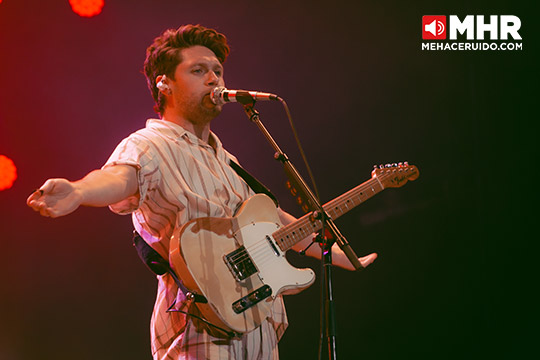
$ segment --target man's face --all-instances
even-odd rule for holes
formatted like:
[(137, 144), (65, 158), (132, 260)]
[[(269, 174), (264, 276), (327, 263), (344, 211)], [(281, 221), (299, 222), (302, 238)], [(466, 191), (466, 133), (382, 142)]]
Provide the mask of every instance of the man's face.
[(210, 100), (210, 91), (217, 86), (224, 86), (223, 73), (223, 67), (212, 51), (206, 47), (197, 45), (192, 47), (181, 50), (182, 62), (176, 67), (174, 81), (171, 82), (172, 97), (175, 109), (183, 118), (195, 124), (201, 124), (208, 123), (221, 112), (221, 105), (217, 106)]

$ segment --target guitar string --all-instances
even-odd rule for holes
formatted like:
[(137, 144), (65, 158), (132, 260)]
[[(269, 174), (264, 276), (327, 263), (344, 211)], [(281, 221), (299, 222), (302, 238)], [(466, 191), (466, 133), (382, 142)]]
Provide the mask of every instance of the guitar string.
[[(329, 209), (327, 211), (331, 218), (335, 218), (346, 213), (364, 201), (370, 198), (369, 194), (363, 194), (369, 189), (374, 189), (373, 195), (383, 190), (375, 189), (378, 183), (374, 182), (373, 185), (369, 184), (361, 185), (358, 187), (353, 189), (339, 197), (331, 201), (322, 207)], [(283, 233), (292, 232), (295, 227), (303, 227), (309, 224), (306, 223), (312, 223), (308, 218), (304, 218), (302, 224), (297, 223), (290, 229), (283, 227), (274, 233), (280, 235)], [(289, 239), (285, 241), (287, 246), (291, 246), (291, 242)], [(348, 202), (352, 202), (352, 207), (347, 206)], [(296, 244), (296, 239), (293, 239), (292, 245)], [(286, 237), (278, 236), (278, 238), (288, 238)], [(362, 199), (363, 196), (366, 199)], [(299, 221), (303, 219), (299, 219)]]
[[(363, 192), (369, 189), (372, 189), (374, 195), (379, 192), (374, 189), (377, 183), (372, 181), (373, 179), (369, 180), (373, 185), (369, 184), (361, 185), (357, 188), (353, 189), (339, 197), (331, 201), (327, 204), (329, 215), (333, 218), (337, 216), (340, 211), (342, 216), (350, 210), (346, 204), (352, 200), (354, 206), (354, 197), (360, 198), (360, 203), (365, 200), (361, 199)], [(285, 241), (287, 246), (294, 245), (299, 241), (294, 231), (303, 232), (303, 236), (300, 240), (308, 236), (313, 232), (311, 232), (307, 235), (303, 229), (310, 223), (309, 218), (304, 217), (295, 222), (291, 229), (284, 227), (278, 230), (273, 234), (290, 232), (292, 234), (289, 236), (282, 237), (287, 239)], [(237, 263), (242, 264), (240, 263), (247, 261), (251, 252), (254, 258), (257, 254), (256, 246), (259, 244), (264, 244), (265, 239), (255, 243), (248, 249), (243, 250), (230, 259)], [(259, 247), (259, 249), (266, 249), (263, 247)], [(342, 209), (345, 205), (346, 209)], [(369, 198), (370, 196), (363, 196)]]
[(250, 255), (250, 253), (257, 251), (257, 248), (261, 249), (262, 248), (264, 249), (263, 245), (266, 240), (267, 239), (263, 239), (253, 243), (249, 248), (250, 252), (244, 245), (244, 249), (240, 251), (239, 251), (233, 256), (228, 259), (229, 260), (235, 264), (240, 264), (248, 259)]
[[(380, 174), (375, 178), (373, 178), (341, 195), (323, 206), (331, 218), (336, 218), (346, 213), (367, 200), (384, 189), (381, 181), (386, 181), (387, 178), (395, 174), (396, 170)], [(280, 236), (289, 233), (293, 233), (296, 228), (303, 232), (304, 238), (310, 234), (306, 235), (303, 228), (308, 227), (314, 223), (308, 217), (304, 216), (290, 228), (286, 227), (279, 229), (274, 233), (275, 237), (281, 240), (288, 247), (296, 244), (298, 240), (295, 235), (287, 236)], [(317, 225), (313, 231), (320, 229), (320, 225)], [(400, 171), (408, 172), (409, 168)]]
[[(241, 258), (247, 258), (250, 254), (254, 257), (258, 256), (262, 252), (266, 252), (271, 246), (266, 238), (255, 242), (248, 247), (241, 251), (240, 251), (232, 257), (230, 259), (236, 263), (243, 259)], [(299, 219), (299, 226), (297, 231), (302, 233), (300, 240), (310, 235), (313, 232), (306, 233), (305, 228), (307, 224), (304, 225), (308, 219)], [(295, 234), (290, 236), (294, 241), (294, 243), (298, 242), (298, 236)], [(267, 246), (263, 246), (265, 242), (269, 244)], [(279, 230), (275, 232), (272, 234), (276, 234)], [(273, 254), (273, 250), (271, 253)]]
[[(353, 189), (331, 201), (326, 205), (329, 209), (327, 210), (330, 216), (334, 217), (338, 216), (338, 211), (343, 215), (361, 203), (384, 189), (380, 181), (396, 172), (394, 170), (390, 173), (380, 175), (377, 183), (374, 178), (368, 180), (369, 184), (362, 185)], [(236, 264), (242, 264), (250, 258), (260, 258), (255, 262), (259, 264), (272, 257), (273, 252), (263, 251), (267, 249), (264, 245), (266, 238), (253, 243), (250, 247), (238, 252), (235, 256), (230, 259)], [(303, 238), (310, 236), (301, 228), (307, 226), (309, 218), (300, 218), (289, 230), (285, 226), (272, 234), (284, 233), (289, 232), (293, 234), (289, 237), (285, 235), (287, 246), (291, 246), (299, 241), (294, 233), (295, 228), (296, 230), (303, 233)], [(354, 197), (358, 197), (360, 201), (356, 206), (354, 203)], [(372, 194), (363, 194), (367, 189), (372, 189)], [(352, 201), (353, 208), (349, 208), (346, 204)], [(378, 181), (381, 189), (375, 189)], [(259, 257), (261, 253), (271, 255)], [(362, 200), (362, 196), (367, 199)]]
[[(272, 251), (268, 251), (268, 248), (259, 246), (259, 248), (257, 251), (249, 253), (245, 250), (241, 251), (246, 254), (240, 261), (236, 261), (235, 264), (239, 265), (243, 265), (244, 263), (248, 263), (257, 264), (259, 268), (266, 263), (272, 258), (276, 256)], [(259, 243), (264, 245), (264, 241), (259, 241)], [(259, 270), (261, 269), (256, 269)]]
[[(258, 272), (262, 266), (263, 266), (271, 259), (275, 256), (273, 251), (269, 251), (268, 246), (263, 246), (265, 241), (260, 241), (251, 246), (238, 253), (240, 254), (235, 258), (235, 262), (238, 266), (242, 266), (245, 263), (249, 263), (258, 265)], [(342, 204), (345, 205), (346, 209), (342, 209), (344, 208), (338, 204), (339, 208), (337, 209), (343, 214), (351, 210), (346, 206), (347, 200)], [(296, 235), (292, 235), (288, 240), (288, 245), (295, 244), (298, 240)], [(306, 234), (304, 230), (300, 228), (298, 232), (302, 232), (301, 239), (309, 235), (310, 234)], [(333, 208), (331, 212), (337, 213)]]

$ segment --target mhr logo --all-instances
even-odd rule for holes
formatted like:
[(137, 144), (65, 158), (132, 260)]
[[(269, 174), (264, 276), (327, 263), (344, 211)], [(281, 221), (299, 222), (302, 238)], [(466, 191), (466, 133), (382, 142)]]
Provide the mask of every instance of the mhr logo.
[[(488, 31), (490, 40), (508, 40), (509, 33), (515, 41), (522, 39), (518, 32), (521, 26), (521, 22), (519, 17), (511, 15), (493, 15), (489, 16), (489, 22), (486, 23), (484, 15), (467, 15), (462, 21), (455, 15), (450, 15), (448, 21), (447, 27), (447, 20), (445, 15), (427, 15), (422, 17), (422, 38), (425, 40), (445, 40), (447, 37), (447, 29), (449, 34), (448, 38), (456, 41), (458, 32), (463, 35), (466, 32), (466, 40), (484, 40), (484, 33)], [(476, 25), (476, 33), (475, 30), (475, 23)]]

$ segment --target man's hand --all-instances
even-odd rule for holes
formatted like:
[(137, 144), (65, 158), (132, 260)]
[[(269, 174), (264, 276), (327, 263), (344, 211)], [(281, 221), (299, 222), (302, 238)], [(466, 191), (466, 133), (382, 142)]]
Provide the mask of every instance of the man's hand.
[(82, 196), (75, 185), (75, 184), (65, 179), (48, 179), (43, 185), (43, 186), (31, 194), (27, 199), (27, 203), (34, 211), (38, 211), (42, 216), (53, 217), (53, 218), (66, 215), (76, 210), (82, 204)]
[[(321, 259), (321, 250), (319, 246), (310, 246), (313, 241), (316, 234), (313, 234), (294, 245), (292, 249), (298, 252), (304, 251), (306, 248), (305, 255), (319, 259)], [(333, 265), (352, 271), (356, 270), (349, 260), (346, 255), (339, 247), (336, 242), (332, 247), (332, 261)], [(282, 223), (285, 225), (296, 221), (296, 218), (279, 208), (278, 209), (278, 214)], [(377, 257), (377, 253), (370, 253), (372, 254), (358, 258), (363, 268), (364, 268), (371, 264)]]
[[(353, 271), (355, 270), (353, 266), (345, 255), (343, 252), (344, 258), (335, 259), (336, 255), (340, 257), (343, 256), (339, 253), (341, 250), (336, 244), (335, 246), (337, 247), (332, 249), (333, 259), (333, 264), (348, 270)], [(369, 265), (378, 257), (377, 253), (370, 253), (372, 254), (362, 257), (358, 258), (363, 268), (365, 268)]]

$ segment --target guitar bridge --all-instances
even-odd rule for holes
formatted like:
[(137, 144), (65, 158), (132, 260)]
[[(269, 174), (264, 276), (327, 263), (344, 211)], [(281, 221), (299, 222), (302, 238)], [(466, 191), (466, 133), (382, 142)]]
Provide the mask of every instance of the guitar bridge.
[(232, 305), (233, 311), (237, 314), (241, 313), (260, 302), (268, 297), (272, 294), (272, 290), (269, 285), (264, 285), (233, 303)]
[(258, 272), (258, 270), (255, 265), (249, 254), (243, 245), (237, 249), (230, 253), (224, 256), (224, 261), (234, 277), (238, 281), (242, 281), (254, 274)]

